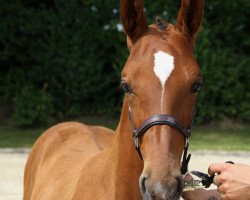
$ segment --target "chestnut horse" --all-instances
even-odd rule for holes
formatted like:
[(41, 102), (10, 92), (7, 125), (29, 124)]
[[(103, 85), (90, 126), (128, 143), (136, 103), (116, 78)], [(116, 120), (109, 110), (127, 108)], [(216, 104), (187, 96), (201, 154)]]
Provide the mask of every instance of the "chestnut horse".
[(97, 126), (90, 126), (74, 122), (61, 123), (49, 129), (41, 135), (34, 145), (28, 159), (25, 170), (24, 185), (24, 200), (66, 200), (70, 199), (103, 200), (128, 200), (149, 199), (179, 199), (183, 189), (183, 182), (180, 170), (181, 166), (181, 159), (189, 131), (187, 131), (191, 123), (193, 110), (202, 80), (200, 69), (193, 54), (197, 33), (201, 23), (203, 12), (203, 0), (183, 0), (175, 26), (160, 19), (148, 26), (143, 12), (144, 8), (142, 0), (121, 0), (120, 5), (122, 23), (127, 37), (127, 42), (130, 53), (121, 75), (121, 85), (126, 94), (124, 100), (119, 124), (115, 132), (106, 128)]

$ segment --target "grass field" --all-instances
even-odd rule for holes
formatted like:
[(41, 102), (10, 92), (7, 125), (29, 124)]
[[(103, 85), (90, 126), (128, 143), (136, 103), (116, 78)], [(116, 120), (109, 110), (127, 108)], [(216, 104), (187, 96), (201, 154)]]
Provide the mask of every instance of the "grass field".
[(234, 128), (235, 129), (230, 128), (206, 127), (199, 127), (194, 129), (193, 134), (190, 140), (190, 148), (196, 150), (220, 150), (241, 151), (250, 151), (250, 127), (248, 126), (244, 126), (246, 127)]
[[(195, 127), (193, 131), (192, 136), (190, 140), (190, 149), (197, 150), (219, 150), (246, 151), (250, 151), (250, 126), (237, 126), (237, 128), (230, 128), (208, 127)], [(47, 128), (33, 128), (27, 129), (15, 128), (7, 126), (0, 126), (0, 147), (31, 147), (35, 141), (39, 136)], [(77, 121), (80, 121), (89, 124), (96, 124), (105, 126), (114, 129), (117, 124), (117, 120), (100, 117), (86, 117)]]

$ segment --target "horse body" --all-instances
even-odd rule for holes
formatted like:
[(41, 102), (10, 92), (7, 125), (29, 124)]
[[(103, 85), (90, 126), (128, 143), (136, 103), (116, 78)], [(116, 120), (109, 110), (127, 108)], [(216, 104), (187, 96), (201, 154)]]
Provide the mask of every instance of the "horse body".
[[(64, 200), (73, 199), (78, 200), (82, 199), (115, 200), (162, 200), (166, 199), (173, 200), (179, 199), (183, 189), (182, 175), (180, 170), (181, 158), (189, 133), (193, 110), (202, 79), (199, 67), (193, 55), (193, 51), (197, 32), (201, 23), (203, 8), (203, 0), (182, 0), (182, 5), (178, 16), (176, 25), (169, 24), (161, 20), (149, 26), (144, 16), (144, 9), (142, 0), (120, 0), (123, 28), (127, 36), (127, 43), (130, 54), (121, 74), (121, 85), (126, 95), (125, 96), (119, 124), (115, 132), (103, 127), (88, 126), (83, 124), (72, 122), (59, 124), (46, 131), (36, 142), (31, 151), (25, 168), (24, 187), (24, 200), (51, 200), (57, 199)], [(141, 134), (139, 138), (135, 137), (137, 132), (136, 127), (149, 127)], [(169, 120), (162, 119), (156, 121), (155, 115), (161, 115)]]
[[(131, 155), (131, 149), (127, 150), (126, 146), (118, 146), (120, 140), (126, 140), (126, 138), (132, 141), (128, 136), (120, 131), (125, 129), (119, 125), (115, 133), (111, 130), (103, 127), (95, 126), (88, 126), (80, 123), (72, 122), (68, 122), (59, 124), (49, 129), (41, 135), (34, 145), (29, 156), (25, 170), (24, 183), (24, 200), (33, 199), (44, 199), (48, 200), (53, 199), (101, 199), (140, 199), (140, 192), (138, 188), (138, 182), (142, 167), (142, 161), (139, 168), (135, 161), (133, 170), (131, 167), (131, 157), (135, 156), (139, 156), (135, 153)], [(127, 159), (122, 159), (125, 155)], [(123, 166), (129, 166), (126, 168)]]

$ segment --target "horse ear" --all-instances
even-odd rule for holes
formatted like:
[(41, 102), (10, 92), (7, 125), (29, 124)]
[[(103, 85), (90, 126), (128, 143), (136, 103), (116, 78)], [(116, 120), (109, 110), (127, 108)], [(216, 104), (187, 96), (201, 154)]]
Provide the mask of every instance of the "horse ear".
[(133, 44), (138, 38), (138, 37), (148, 29), (148, 27), (144, 13), (144, 11), (143, 0), (120, 0), (120, 6), (121, 18), (124, 30), (129, 39)]
[(178, 16), (176, 26), (189, 38), (192, 45), (194, 48), (196, 37), (196, 35), (200, 27), (202, 21), (203, 13), (204, 1), (202, 0), (182, 0), (181, 7)]

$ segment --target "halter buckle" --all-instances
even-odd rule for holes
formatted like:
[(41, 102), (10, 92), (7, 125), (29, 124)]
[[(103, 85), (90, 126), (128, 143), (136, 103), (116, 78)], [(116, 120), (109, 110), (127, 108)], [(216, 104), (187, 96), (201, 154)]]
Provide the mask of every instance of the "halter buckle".
[(188, 148), (189, 144), (189, 138), (186, 138), (185, 141), (185, 148)]
[(134, 139), (134, 144), (136, 149), (139, 149), (139, 141), (138, 137), (135, 136)]

